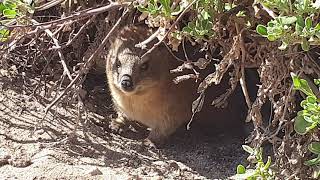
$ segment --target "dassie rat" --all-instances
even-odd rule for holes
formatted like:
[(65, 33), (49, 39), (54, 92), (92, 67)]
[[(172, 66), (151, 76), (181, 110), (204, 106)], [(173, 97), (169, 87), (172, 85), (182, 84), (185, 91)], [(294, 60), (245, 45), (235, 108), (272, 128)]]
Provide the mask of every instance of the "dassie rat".
[(146, 39), (152, 34), (147, 28), (138, 26), (126, 27), (119, 31), (111, 43), (111, 47), (107, 57), (106, 67), (106, 71), (108, 83), (115, 106), (119, 116), (118, 120), (124, 117), (127, 119), (137, 121), (151, 128), (152, 129), (147, 139), (156, 144), (161, 143), (181, 125), (190, 120), (191, 115), (191, 104), (195, 97), (196, 87), (194, 82), (190, 81), (183, 81), (176, 85), (173, 81), (174, 75), (168, 71), (177, 67), (179, 63), (164, 46), (160, 46), (143, 58), (141, 58), (146, 51), (134, 46)]

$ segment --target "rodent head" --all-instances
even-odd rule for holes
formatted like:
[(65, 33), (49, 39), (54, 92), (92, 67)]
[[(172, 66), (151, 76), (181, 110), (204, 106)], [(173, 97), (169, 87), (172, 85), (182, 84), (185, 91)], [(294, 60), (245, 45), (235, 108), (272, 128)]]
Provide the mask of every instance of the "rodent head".
[(127, 27), (122, 30), (111, 43), (111, 48), (107, 60), (107, 68), (108, 79), (111, 75), (111, 80), (114, 85), (120, 90), (124, 93), (129, 95), (142, 93), (147, 90), (159, 84), (162, 80), (167, 78), (169, 75), (168, 59), (168, 54), (167, 50), (162, 47), (157, 48), (151, 53), (141, 58), (146, 51), (140, 48), (136, 48), (135, 45), (143, 41), (149, 37), (150, 33), (147, 28), (137, 27)]

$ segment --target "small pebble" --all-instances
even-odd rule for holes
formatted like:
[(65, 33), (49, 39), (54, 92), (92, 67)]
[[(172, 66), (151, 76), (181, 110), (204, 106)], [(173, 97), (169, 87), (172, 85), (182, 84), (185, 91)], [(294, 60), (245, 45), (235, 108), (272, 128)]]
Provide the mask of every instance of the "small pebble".
[(32, 164), (31, 159), (27, 157), (14, 157), (16, 158), (12, 158), (8, 160), (8, 163), (13, 166), (16, 167), (26, 167)]
[(0, 149), (0, 166), (2, 166), (8, 164), (9, 164), (9, 160), (11, 157), (7, 151), (3, 149)]
[(90, 170), (87, 174), (92, 175), (90, 176), (102, 175), (103, 174), (97, 167), (95, 168)]

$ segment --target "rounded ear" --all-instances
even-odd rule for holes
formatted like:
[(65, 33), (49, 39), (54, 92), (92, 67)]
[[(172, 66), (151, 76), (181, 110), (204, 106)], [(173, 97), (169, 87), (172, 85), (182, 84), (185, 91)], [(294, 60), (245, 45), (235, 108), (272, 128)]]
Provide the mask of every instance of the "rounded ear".
[(161, 55), (161, 54), (165, 56), (166, 56), (170, 55), (171, 57), (171, 52), (168, 51), (171, 51), (170, 47), (165, 44), (164, 43), (166, 42), (162, 42), (155, 50), (156, 51)]
[(113, 35), (111, 35), (108, 39), (108, 41), (111, 47), (112, 43), (113, 44), (116, 39), (117, 35), (115, 32)]
[(125, 27), (118, 27), (113, 33), (113, 35), (112, 33), (108, 40), (110, 44), (113, 44), (117, 38), (121, 36), (122, 29)]
[(108, 40), (110, 47), (113, 42), (115, 40), (111, 37), (110, 36)]

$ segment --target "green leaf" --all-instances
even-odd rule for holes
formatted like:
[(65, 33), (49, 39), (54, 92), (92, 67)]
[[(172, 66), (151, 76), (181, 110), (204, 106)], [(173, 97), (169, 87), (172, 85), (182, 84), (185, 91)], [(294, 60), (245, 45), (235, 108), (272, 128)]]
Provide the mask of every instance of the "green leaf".
[[(319, 115), (312, 115), (311, 117), (312, 121), (317, 123), (317, 126), (320, 122), (320, 120)], [(316, 111), (316, 109), (311, 109), (312, 111), (318, 114), (319, 114), (319, 111)]]
[(310, 96), (315, 96), (313, 92), (309, 86), (307, 81), (303, 79), (301, 79), (293, 73), (291, 73), (292, 78), (293, 80), (294, 88), (301, 91), (307, 95)]
[(3, 5), (10, 9), (16, 9), (17, 7), (17, 5), (14, 0), (4, 0), (3, 3)]
[(188, 26), (184, 26), (186, 27), (183, 27), (182, 31), (187, 33), (191, 33), (192, 31), (192, 29)]
[(171, 0), (159, 0), (160, 4), (163, 6), (165, 13), (166, 16), (169, 16), (171, 14), (170, 1)]
[(17, 14), (16, 10), (5, 9), (4, 11), (3, 9), (3, 15), (8, 18), (11, 19), (15, 18)]
[(310, 29), (312, 26), (312, 21), (310, 17), (307, 17), (305, 20), (305, 26), (307, 30), (311, 30)]
[(230, 179), (244, 180), (248, 180), (247, 179), (252, 177), (255, 176), (256, 173), (255, 170), (251, 169), (247, 169), (245, 174), (237, 174), (235, 175), (230, 177)]
[(243, 165), (239, 164), (237, 167), (237, 174), (245, 174), (246, 170), (246, 169)]
[(316, 32), (317, 31), (320, 31), (320, 23), (318, 23), (315, 27)]
[(267, 28), (266, 26), (262, 25), (259, 24), (256, 28), (257, 33), (261, 35), (262, 36), (267, 36), (268, 35)]
[(303, 17), (301, 16), (297, 16), (297, 19), (296, 24), (297, 24), (303, 28), (305, 26), (305, 22)]
[(265, 171), (266, 170), (270, 167), (271, 163), (271, 158), (272, 157), (268, 156), (268, 159), (265, 165), (264, 166)]
[(2, 14), (3, 10), (7, 9), (7, 7), (2, 4), (4, 3), (0, 3), (0, 16)]
[(318, 124), (318, 122), (314, 122), (310, 125), (312, 126), (307, 127), (306, 131), (307, 129), (307, 133), (308, 132), (316, 128)]
[(320, 142), (313, 142), (308, 145), (308, 149), (313, 153), (316, 154), (320, 154)]
[(192, 30), (196, 28), (196, 26), (194, 22), (189, 22), (188, 25), (188, 27), (192, 29)]
[(274, 27), (275, 26), (275, 22), (273, 21), (269, 21), (267, 24), (268, 27)]
[(273, 41), (277, 40), (276, 36), (271, 34), (269, 34), (268, 33), (267, 38), (269, 41)]
[(278, 18), (282, 24), (287, 25), (289, 25), (295, 23), (297, 20), (297, 18), (293, 16), (294, 17), (288, 17), (284, 16), (282, 17), (278, 17)]
[(8, 29), (4, 28), (3, 29), (0, 25), (0, 38), (8, 37), (10, 33), (10, 31)]
[(319, 165), (320, 163), (320, 155), (318, 155), (318, 157), (304, 162), (304, 164), (308, 166)]
[(314, 96), (308, 96), (306, 99), (308, 103), (312, 103), (312, 104), (317, 102), (317, 98)]
[(152, 3), (148, 4), (147, 11), (149, 13), (152, 15), (154, 15), (158, 13), (159, 11), (158, 7), (156, 3), (154, 4), (150, 4)]
[(310, 48), (310, 43), (306, 40), (308, 39), (304, 38), (302, 43), (301, 46), (304, 51), (308, 51)]
[(320, 79), (314, 79), (314, 83), (317, 85), (320, 85)]
[[(312, 117), (307, 116), (303, 116), (304, 120), (309, 123), (313, 124), (315, 122), (310, 118)], [(307, 132), (308, 130), (309, 129), (311, 129), (309, 128), (313, 126), (311, 125), (312, 126), (307, 127)]]
[(254, 152), (254, 149), (247, 145), (242, 145), (242, 147), (244, 150), (250, 154), (254, 154), (255, 150)]
[(292, 78), (294, 86), (295, 87), (300, 87), (300, 80), (296, 74), (292, 72), (290, 74)]
[(179, 5), (178, 5), (171, 14), (172, 16), (176, 16), (180, 14), (183, 10), (183, 8)]
[[(306, 100), (302, 100), (300, 104), (300, 106), (304, 108), (305, 109), (309, 108), (308, 107), (308, 102)], [(306, 110), (301, 111), (304, 112), (302, 114), (304, 115), (302, 116), (309, 115), (311, 114)]]
[(303, 135), (307, 133), (308, 132), (307, 128), (313, 125), (311, 124), (313, 123), (310, 123), (306, 121), (305, 120), (303, 116), (298, 116), (295, 118), (294, 125), (294, 129), (298, 134)]
[(302, 33), (304, 26), (302, 26), (302, 25), (297, 22), (299, 21), (297, 21), (295, 26), (295, 30), (298, 34), (298, 35)]
[(201, 17), (205, 20), (208, 20), (210, 18), (210, 14), (206, 11), (203, 10), (201, 13)]
[(138, 7), (137, 5), (137, 9), (141, 12), (150, 12), (147, 10), (149, 9), (143, 6), (139, 5)]

